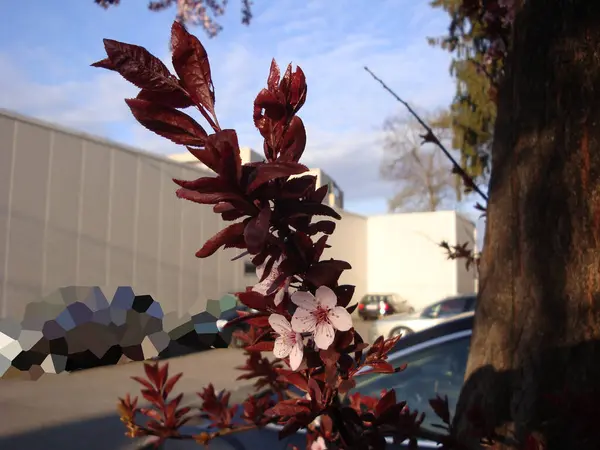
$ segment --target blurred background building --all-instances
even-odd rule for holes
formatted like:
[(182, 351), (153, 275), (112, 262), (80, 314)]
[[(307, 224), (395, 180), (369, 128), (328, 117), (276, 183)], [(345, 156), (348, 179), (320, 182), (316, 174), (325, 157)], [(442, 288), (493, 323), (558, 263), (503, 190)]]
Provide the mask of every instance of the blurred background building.
[[(161, 303), (165, 312), (177, 311), (181, 314), (211, 298), (218, 298), (226, 293), (242, 290), (256, 281), (254, 267), (246, 260), (231, 261), (237, 250), (220, 251), (208, 259), (198, 259), (193, 255), (205, 241), (226, 225), (209, 207), (177, 199), (172, 178), (194, 179), (211, 173), (188, 153), (164, 157), (5, 111), (0, 109), (0, 317), (21, 318), (27, 304), (61, 287), (70, 285), (133, 286), (137, 292), (150, 294)], [(309, 172), (317, 177), (318, 186), (327, 185), (330, 189), (325, 201), (343, 216), (329, 242), (332, 246), (324, 256), (347, 260), (353, 268), (342, 276), (341, 282), (356, 285), (355, 302), (367, 293), (397, 293), (417, 308), (448, 295), (473, 292), (476, 288), (475, 270), (466, 271), (464, 261), (449, 261), (438, 243), (445, 241), (451, 244), (476, 242), (474, 224), (454, 211), (382, 215), (368, 217), (345, 211), (343, 193), (334, 180), (318, 167)], [(242, 148), (242, 162), (261, 161), (263, 156), (249, 148)]]

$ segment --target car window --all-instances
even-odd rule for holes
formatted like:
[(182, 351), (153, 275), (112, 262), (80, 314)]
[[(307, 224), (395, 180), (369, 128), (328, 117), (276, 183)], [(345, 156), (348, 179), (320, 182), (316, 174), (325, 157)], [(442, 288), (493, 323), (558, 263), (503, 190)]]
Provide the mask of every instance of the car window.
[(406, 363), (407, 367), (404, 371), (392, 374), (369, 374), (362, 376), (357, 376), (357, 385), (353, 391), (366, 395), (379, 398), (382, 390), (395, 389), (397, 401), (406, 400), (409, 408), (426, 414), (423, 426), (431, 429), (433, 424), (440, 424), (439, 420), (432, 411), (428, 401), (438, 394), (442, 397), (448, 396), (450, 412), (454, 412), (463, 383), (470, 343), (470, 336), (459, 338), (426, 348), (390, 361), (394, 368)]
[(434, 318), (438, 316), (440, 307), (441, 307), (442, 302), (439, 302), (426, 308), (422, 311), (421, 316), (423, 318)]
[(377, 304), (381, 301), (384, 301), (389, 300), (388, 296), (384, 295), (365, 295), (361, 301), (361, 302), (367, 304)]

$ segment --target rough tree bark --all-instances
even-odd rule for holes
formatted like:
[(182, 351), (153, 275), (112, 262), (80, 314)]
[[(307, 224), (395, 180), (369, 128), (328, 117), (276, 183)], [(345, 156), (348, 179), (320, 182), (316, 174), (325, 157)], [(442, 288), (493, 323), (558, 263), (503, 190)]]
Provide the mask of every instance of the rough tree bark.
[[(465, 386), (459, 402), (455, 424), (462, 439), (470, 439), (473, 449), (477, 440), (470, 437), (476, 428), (478, 408), (486, 422), (478, 426), (492, 430), (502, 438), (494, 449), (523, 449), (530, 436), (536, 436), (548, 450), (600, 450), (600, 314), (600, 0), (527, 0), (516, 18), (512, 47), (507, 62), (507, 75), (500, 89), (490, 185), (490, 195), (479, 298)], [(557, 396), (565, 399), (566, 403), (555, 400)]]

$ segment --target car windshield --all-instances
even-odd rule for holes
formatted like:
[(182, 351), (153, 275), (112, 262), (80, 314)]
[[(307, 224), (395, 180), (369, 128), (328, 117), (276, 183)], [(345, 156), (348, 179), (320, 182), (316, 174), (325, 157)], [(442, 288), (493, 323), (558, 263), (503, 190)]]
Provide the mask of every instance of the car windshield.
[(421, 318), (433, 318), (453, 316), (464, 312), (470, 309), (466, 307), (474, 303), (472, 297), (453, 297), (434, 304), (424, 309), (421, 314)]
[(437, 424), (441, 422), (432, 411), (428, 401), (438, 395), (448, 397), (450, 412), (454, 411), (463, 383), (470, 343), (470, 336), (459, 335), (457, 338), (436, 344), (391, 360), (389, 361), (395, 368), (407, 363), (406, 369), (402, 372), (391, 374), (369, 374), (356, 377), (357, 384), (352, 393), (357, 392), (363, 395), (379, 398), (382, 390), (395, 389), (397, 401), (405, 400), (411, 411), (416, 410), (425, 413), (424, 427), (433, 428), (433, 424)]

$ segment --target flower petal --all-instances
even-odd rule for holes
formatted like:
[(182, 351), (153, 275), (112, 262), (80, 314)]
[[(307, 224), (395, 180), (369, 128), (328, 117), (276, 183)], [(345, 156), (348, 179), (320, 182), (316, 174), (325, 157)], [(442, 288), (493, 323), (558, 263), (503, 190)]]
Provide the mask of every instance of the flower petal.
[(353, 327), (353, 323), (352, 318), (350, 314), (345, 308), (340, 306), (337, 306), (331, 310), (328, 315), (328, 318), (332, 325), (338, 330), (342, 331), (346, 331)]
[(324, 440), (322, 436), (319, 436), (316, 440), (312, 442), (311, 446), (311, 450), (327, 450), (327, 447)]
[(302, 362), (303, 358), (303, 350), (302, 339), (300, 335), (297, 336), (296, 344), (292, 348), (290, 354), (290, 368), (295, 371), (299, 368)]
[(298, 307), (294, 313), (292, 317), (291, 324), (293, 330), (298, 333), (309, 332), (313, 332), (317, 324), (317, 320), (312, 312), (302, 308)]
[(326, 286), (320, 286), (316, 291), (316, 300), (319, 305), (325, 308), (329, 309), (333, 309), (337, 304), (337, 297), (333, 290)]
[(289, 322), (283, 315), (277, 314), (271, 314), (268, 319), (269, 323), (275, 332), (281, 335), (285, 334), (292, 330), (292, 328)]
[(282, 289), (278, 290), (276, 294), (275, 293), (274, 302), (275, 306), (278, 306), (283, 301), (286, 291), (286, 289), (284, 288), (280, 288)]
[[(254, 286), (252, 290), (259, 293), (263, 295), (267, 295), (267, 293), (271, 288), (281, 273), (278, 269), (279, 266), (283, 260), (281, 256), (279, 259), (274, 262), (271, 268), (270, 272), (263, 281), (258, 283)], [(256, 273), (259, 280), (262, 278), (268, 259), (264, 263), (256, 268)]]
[(290, 345), (289, 341), (282, 336), (278, 336), (275, 340), (273, 352), (274, 356), (281, 359), (288, 356), (292, 350), (292, 345)]
[(291, 301), (299, 307), (309, 311), (313, 311), (317, 308), (318, 304), (314, 296), (310, 292), (302, 291), (298, 291), (291, 295)]
[(334, 340), (335, 334), (335, 329), (330, 323), (326, 322), (321, 322), (316, 325), (314, 333), (314, 337), (315, 345), (320, 349), (324, 350), (328, 349)]

